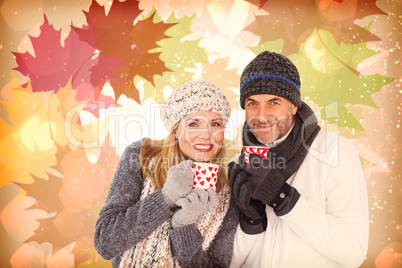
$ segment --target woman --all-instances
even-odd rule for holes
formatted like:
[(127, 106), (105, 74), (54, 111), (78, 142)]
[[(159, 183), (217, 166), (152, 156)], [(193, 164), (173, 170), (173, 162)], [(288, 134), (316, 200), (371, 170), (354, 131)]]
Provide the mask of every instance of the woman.
[[(229, 183), (223, 166), (225, 153), (224, 142), (224, 128), (231, 112), (227, 99), (217, 87), (211, 83), (203, 80), (195, 80), (182, 85), (172, 93), (161, 108), (161, 116), (165, 126), (169, 131), (167, 138), (161, 142), (147, 139), (131, 144), (122, 155), (104, 206), (101, 211), (95, 227), (95, 246), (99, 254), (106, 259), (111, 259), (114, 267), (229, 267), (231, 259), (234, 233), (238, 223), (238, 211), (230, 201)], [(198, 188), (193, 188), (193, 161), (214, 163), (220, 165), (216, 191), (211, 188), (205, 191)]]

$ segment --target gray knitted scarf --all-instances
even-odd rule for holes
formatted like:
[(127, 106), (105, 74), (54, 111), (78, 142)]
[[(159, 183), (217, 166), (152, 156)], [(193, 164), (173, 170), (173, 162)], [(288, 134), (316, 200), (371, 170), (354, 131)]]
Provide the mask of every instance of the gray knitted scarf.
[[(278, 168), (284, 177), (285, 181), (298, 170), (307, 154), (309, 148), (320, 130), (320, 127), (317, 123), (317, 119), (311, 108), (304, 102), (302, 102), (302, 106), (298, 110), (295, 116), (295, 124), (291, 132), (284, 141), (269, 149), (269, 155), (270, 167), (274, 168)], [(259, 142), (251, 131), (247, 122), (245, 122), (243, 129), (243, 146), (257, 146), (266, 147), (265, 145)], [(284, 159), (285, 163), (285, 166), (278, 166), (278, 159)]]
[[(176, 257), (172, 255), (170, 245), (169, 230), (171, 227), (170, 219), (169, 219), (163, 223), (146, 238), (139, 242), (134, 246), (124, 252), (119, 266), (120, 268), (147, 267), (180, 267), (180, 266)], [(223, 185), (222, 189), (218, 192), (219, 204), (206, 212), (197, 219), (196, 226), (204, 238), (202, 246), (206, 252), (218, 232), (229, 207), (230, 199), (230, 190), (228, 185), (224, 184)], [(140, 200), (142, 200), (158, 189), (156, 187), (151, 178), (145, 178)]]

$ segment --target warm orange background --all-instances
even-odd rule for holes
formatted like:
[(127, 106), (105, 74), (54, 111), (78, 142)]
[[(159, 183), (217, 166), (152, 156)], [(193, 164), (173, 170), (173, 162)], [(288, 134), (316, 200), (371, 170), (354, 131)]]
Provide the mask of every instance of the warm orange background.
[[(154, 0), (128, 1), (126, 6), (117, 1), (65, 0), (4, 0), (0, 7), (0, 74), (1, 97), (0, 104), (0, 234), (1, 243), (0, 267), (111, 267), (111, 263), (102, 259), (93, 247), (93, 232), (95, 221), (104, 201), (120, 155), (128, 144), (143, 137), (163, 138), (166, 133), (157, 112), (158, 107), (169, 93), (181, 84), (195, 78), (204, 78), (217, 84), (228, 97), (233, 109), (225, 137), (230, 147), (229, 158), (241, 147), (240, 131), (244, 115), (238, 104), (240, 74), (245, 65), (260, 51), (270, 50), (287, 55), (296, 65), (302, 75), (302, 97), (315, 110), (323, 129), (345, 136), (352, 140), (359, 153), (366, 178), (370, 211), (370, 242), (367, 257), (362, 267), (402, 267), (402, 257), (401, 152), (401, 77), (402, 1), (338, 0), (302, 0), (298, 1), (276, 0), (236, 0), (214, 1)], [(79, 30), (88, 27), (93, 16), (98, 16), (97, 32), (81, 31), (84, 42), (72, 34), (72, 26)], [(79, 67), (70, 67), (79, 62)]]

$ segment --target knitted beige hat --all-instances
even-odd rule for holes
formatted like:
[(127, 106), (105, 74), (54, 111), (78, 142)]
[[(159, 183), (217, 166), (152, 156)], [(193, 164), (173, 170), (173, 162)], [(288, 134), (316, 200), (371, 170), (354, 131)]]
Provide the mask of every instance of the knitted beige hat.
[(227, 99), (220, 89), (211, 82), (200, 79), (188, 82), (178, 87), (165, 101), (161, 107), (160, 114), (165, 127), (169, 130), (184, 117), (190, 113), (211, 111), (209, 112), (215, 112), (221, 115), (225, 126), (231, 114), (231, 108)]

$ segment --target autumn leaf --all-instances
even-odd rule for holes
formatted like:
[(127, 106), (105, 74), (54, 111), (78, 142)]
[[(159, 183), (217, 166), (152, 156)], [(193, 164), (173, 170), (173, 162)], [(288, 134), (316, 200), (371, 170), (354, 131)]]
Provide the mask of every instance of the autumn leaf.
[[(12, 189), (12, 191), (17, 191), (16, 196), (6, 204), (6, 206), (2, 209), (0, 214), (0, 218), (2, 225), (7, 229), (8, 235), (12, 237), (17, 241), (21, 242), (32, 236), (33, 232), (39, 225), (37, 219), (47, 218), (48, 214), (44, 211), (39, 209), (32, 209), (36, 202), (35, 198), (29, 197), (25, 197), (19, 200), (18, 194), (19, 188), (15, 186), (16, 190)], [(9, 191), (12, 187), (8, 187)]]
[[(42, 33), (37, 37), (30, 37), (35, 53), (35, 57), (28, 53), (14, 53), (18, 65), (15, 69), (31, 79), (32, 91), (52, 91), (57, 92), (61, 87), (65, 87), (70, 79), (72, 88), (78, 91), (76, 96), (78, 101), (87, 100), (94, 102), (102, 101), (108, 104), (115, 103), (121, 94), (125, 94), (140, 103), (138, 92), (133, 82), (134, 76), (138, 75), (153, 83), (153, 76), (169, 71), (159, 57), (160, 52), (150, 52), (150, 50), (161, 47), (156, 43), (168, 37), (163, 33), (172, 25), (163, 22), (153, 23), (154, 15), (140, 21), (133, 25), (134, 20), (141, 12), (136, 1), (114, 2), (107, 16), (103, 8), (97, 2), (93, 1), (88, 12), (84, 12), (87, 18), (88, 24), (81, 29), (71, 26), (72, 30), (64, 41), (64, 46), (61, 45), (61, 32), (50, 25), (45, 15), (43, 24), (40, 28)], [(99, 95), (104, 83), (110, 83), (115, 91), (115, 100), (107, 96)], [(86, 109), (98, 117), (98, 109)]]
[(35, 234), (25, 241), (25, 243), (32, 241), (34, 241), (40, 244), (46, 242), (50, 242), (53, 246), (53, 253), (54, 253), (72, 243), (83, 239), (86, 240), (84, 234), (86, 234), (90, 237), (93, 232), (95, 225), (95, 221), (90, 213), (86, 211), (78, 213), (73, 213), (63, 210), (53, 217), (38, 220), (40, 224), (38, 228), (35, 230)]
[(102, 148), (100, 158), (104, 161), (109, 162), (110, 170), (106, 170), (107, 166), (103, 166), (98, 163), (90, 163), (84, 151), (82, 150), (71, 151), (63, 155), (60, 166), (63, 171), (63, 184), (59, 191), (59, 197), (64, 206), (68, 211), (76, 213), (89, 210), (94, 202), (101, 197), (107, 198), (102, 193), (107, 192), (107, 188), (113, 177), (113, 168), (118, 161), (114, 148)]
[[(372, 98), (372, 94), (379, 91), (381, 87), (394, 80), (377, 74), (373, 75), (363, 75), (354, 71), (362, 59), (372, 56), (375, 52), (366, 48), (366, 43), (360, 43), (356, 45), (349, 45), (342, 43), (339, 46), (333, 39), (332, 32), (322, 31), (315, 31), (302, 45), (299, 53), (289, 56), (299, 70), (302, 81), (301, 93), (304, 98), (308, 97), (312, 101), (322, 107), (335, 103), (339, 108), (339, 126), (352, 128), (360, 131), (364, 131), (358, 120), (353, 115), (346, 107), (347, 104), (362, 104), (377, 107)], [(345, 64), (351, 67), (345, 69)], [(333, 51), (337, 52), (335, 55)]]
[(367, 47), (375, 51), (379, 51), (381, 53), (376, 54), (374, 58), (369, 58), (359, 64), (359, 69), (368, 74), (378, 73), (388, 77), (400, 78), (401, 74), (401, 60), (400, 41), (396, 41), (401, 39), (402, 29), (402, 25), (400, 22), (399, 12), (394, 12), (394, 8), (401, 10), (401, 4), (395, 6), (393, 2), (382, 3), (381, 8), (390, 16), (379, 16), (372, 20), (368, 26), (371, 32), (375, 34), (381, 38), (381, 41), (377, 42), (371, 42), (367, 44)]
[(260, 2), (258, 6), (260, 10), (262, 7), (263, 7), (268, 0), (260, 0)]
[[(202, 66), (203, 71), (202, 75), (203, 79), (210, 81), (215, 84), (219, 88), (220, 88), (227, 98), (232, 105), (238, 103), (239, 96), (238, 87), (240, 78), (237, 74), (237, 69), (233, 70), (227, 70), (229, 58), (220, 58), (210, 63), (203, 63), (203, 68)], [(236, 92), (232, 91), (236, 88)]]
[[(92, 86), (90, 89), (95, 90), (95, 96), (99, 96), (99, 91), (96, 91), (97, 86), (107, 81), (117, 81), (113, 78), (112, 73), (116, 67), (119, 61), (115, 59), (105, 57), (102, 52), (97, 52), (95, 48), (90, 45), (86, 42), (80, 40), (76, 31), (70, 31), (69, 35), (64, 41), (64, 48), (61, 44), (61, 30), (55, 30), (44, 15), (44, 22), (40, 28), (42, 33), (37, 37), (29, 36), (35, 53), (35, 57), (27, 52), (23, 53), (13, 53), (19, 66), (14, 69), (29, 77), (32, 85), (32, 91), (36, 92), (43, 91), (52, 91), (57, 92), (62, 87), (66, 86), (71, 77), (72, 81), (72, 86), (75, 90), (80, 84), (88, 84)], [(95, 75), (91, 74), (97, 71)]]
[(30, 184), (14, 183), (27, 192), (26, 195), (36, 199), (36, 203), (33, 207), (37, 209), (41, 209), (46, 211), (50, 213), (62, 210), (64, 206), (60, 201), (59, 194), (59, 190), (63, 184), (61, 178), (55, 176), (49, 173), (47, 179), (40, 178), (33, 176), (34, 182)]
[(0, 102), (0, 118), (4, 120), (8, 125), (12, 125), (14, 124), (10, 121), (9, 114), (7, 111), (6, 107), (2, 104)]
[(48, 120), (52, 122), (57, 122), (57, 124), (50, 124), (51, 133), (58, 145), (62, 145), (58, 149), (62, 149), (62, 147), (67, 145), (74, 150), (78, 148), (84, 149), (87, 154), (97, 150), (102, 141), (102, 136), (106, 136), (107, 129), (105, 126), (107, 122), (107, 118), (98, 118), (98, 110), (107, 109), (111, 103), (114, 107), (119, 106), (111, 97), (101, 94), (96, 101), (87, 102), (85, 101), (77, 101), (78, 98), (86, 99), (83, 96), (77, 97), (80, 91), (72, 90), (70, 81), (66, 87), (61, 88), (56, 94), (51, 95), (48, 107)]
[[(14, 53), (17, 63), (20, 65), (14, 69), (29, 77), (33, 92), (48, 91), (57, 93), (62, 87), (66, 87), (69, 81), (71, 81), (71, 88), (77, 91), (76, 97), (77, 101), (82, 101), (87, 100), (91, 102), (101, 101), (108, 104), (116, 102), (110, 97), (100, 95), (100, 91), (103, 85), (107, 82), (114, 82), (119, 81), (114, 78), (112, 74), (117, 68), (120, 61), (110, 57), (105, 57), (103, 53), (98, 51), (88, 43), (80, 40), (81, 36), (73, 29), (64, 41), (64, 46), (61, 45), (61, 41), (60, 30), (56, 30), (49, 23), (45, 15), (43, 24), (41, 27), (41, 34), (36, 38), (29, 36), (35, 52), (35, 58), (27, 52), (23, 53)], [(86, 109), (98, 117), (98, 109)], [(86, 40), (94, 40), (95, 36), (86, 36)], [(26, 87), (27, 83), (22, 86)]]
[(185, 38), (192, 33), (191, 29), (193, 17), (184, 17), (181, 19), (177, 19), (173, 13), (165, 22), (174, 25), (165, 32), (172, 38), (164, 39), (163, 41), (162, 52), (159, 57), (164, 61), (166, 65), (173, 72), (166, 72), (161, 76), (154, 76), (154, 84), (149, 83), (144, 78), (137, 77), (135, 81), (138, 83), (143, 80), (144, 89), (143, 102), (149, 98), (158, 103), (163, 103), (165, 100), (163, 89), (168, 85), (173, 89), (177, 88), (180, 85), (193, 79), (194, 75), (201, 75), (202, 63), (206, 56), (206, 51), (199, 46), (200, 40), (189, 40)]
[[(363, 0), (341, 1), (337, 1), (319, 0), (320, 13), (325, 15), (327, 27), (323, 27), (321, 28), (333, 32), (334, 38), (339, 45), (342, 41), (346, 44), (357, 44), (361, 42), (377, 41), (381, 40), (378, 37), (366, 29), (356, 24), (355, 21), (371, 15), (386, 15), (386, 13), (376, 6), (377, 0)], [(329, 5), (324, 3), (329, 1)]]
[(57, 268), (61, 268), (74, 267), (75, 259), (74, 255), (70, 251), (69, 247), (67, 247), (58, 251), (53, 254), (52, 247), (49, 243), (45, 243), (40, 245), (36, 243), (27, 243), (22, 245), (19, 249), (17, 249), (9, 260), (11, 267), (19, 268), (26, 267), (38, 267)]
[(161, 21), (158, 23), (153, 23), (154, 14), (147, 18), (139, 21), (134, 25), (134, 21), (138, 15), (142, 12), (138, 7), (138, 1), (127, 1), (123, 2), (117, 1), (113, 2), (108, 14), (105, 14), (104, 8), (95, 1), (93, 1), (88, 12), (84, 12), (89, 26), (78, 31), (80, 36), (96, 34), (97, 36), (93, 44), (98, 50), (103, 52), (106, 56), (121, 60), (117, 69), (113, 74), (118, 80), (118, 82), (111, 82), (115, 95), (116, 101), (122, 93), (140, 103), (139, 93), (133, 81), (136, 75), (143, 77), (153, 84), (153, 75), (169, 71), (159, 57), (160, 52), (151, 53), (150, 50), (161, 47), (156, 43), (166, 38), (165, 31), (172, 26)]
[(48, 167), (56, 163), (55, 152), (56, 154), (55, 142), (52, 138), (51, 125), (55, 125), (64, 123), (60, 117), (58, 121), (49, 122), (48, 117), (48, 111), (44, 100), (52, 95), (46, 92), (42, 93), (37, 97), (33, 94), (29, 83), (26, 88), (18, 87), (13, 89), (11, 93), (13, 101), (11, 103), (0, 101), (6, 108), (10, 115), (10, 120), (14, 125), (9, 125), (4, 121), (0, 119), (0, 174), (2, 174), (0, 182), (0, 187), (15, 181), (23, 183), (32, 183), (33, 181), (31, 174), (37, 177), (42, 177)]
[[(357, 44), (362, 42), (377, 41), (380, 39), (367, 30), (355, 24), (354, 21), (369, 15), (386, 14), (375, 5), (376, 0), (366, 0), (344, 1), (339, 2), (333, 1), (316, 1), (305, 0), (301, 1), (285, 2), (278, 0), (266, 2), (262, 9), (267, 11), (267, 15), (256, 16), (256, 20), (245, 29), (256, 34), (261, 37), (260, 44), (269, 41), (274, 41), (278, 39), (284, 39), (284, 44), (282, 54), (289, 55), (298, 51), (301, 44), (316, 29), (323, 29), (332, 32), (334, 40), (339, 44), (343, 42), (347, 44)], [(249, 2), (258, 6), (263, 2), (251, 0)]]
[[(66, 146), (71, 149), (84, 148), (87, 154), (96, 151), (102, 142), (102, 136), (106, 135), (106, 118), (93, 118), (91, 122), (81, 126), (78, 119), (85, 113), (86, 102), (76, 102), (76, 91), (72, 90), (70, 81), (66, 87), (60, 88), (57, 93), (43, 92), (34, 94), (29, 83), (26, 88), (18, 86), (11, 91), (12, 102), (0, 102), (10, 114), (11, 125), (0, 119), (0, 170), (1, 176), (0, 187), (15, 181), (27, 184), (35, 182), (32, 176), (40, 178), (44, 175), (48, 167), (56, 165), (56, 154), (57, 150)], [(103, 103), (92, 103), (91, 108), (97, 109), (102, 108)]]
[(79, 149), (73, 150), (67, 146), (56, 145), (58, 149), (56, 154), (57, 164), (47, 169), (46, 178), (34, 178), (34, 183), (30, 184), (15, 183), (26, 191), (26, 196), (31, 197), (36, 199), (36, 204), (29, 209), (42, 209), (50, 213), (56, 213), (55, 217), (39, 220), (40, 226), (35, 230), (35, 234), (25, 241), (35, 241), (39, 243), (48, 242), (53, 245), (53, 253), (76, 241), (72, 254), (79, 256), (80, 262), (85, 261), (90, 255), (77, 249), (82, 248), (88, 248), (93, 246), (93, 239), (92, 239), (94, 227), (97, 217), (94, 213), (98, 213), (99, 200), (105, 200), (112, 178), (118, 162), (118, 158), (114, 148), (102, 147), (99, 159), (97, 163), (90, 163), (83, 149)]
[(142, 11), (138, 7), (139, 1), (113, 1), (108, 14), (105, 13), (104, 7), (98, 4), (97, 1), (92, 1), (88, 12), (84, 11), (89, 27), (85, 29), (85, 33), (89, 32), (93, 32), (96, 36), (94, 44), (96, 48), (105, 53), (105, 55), (119, 59), (127, 58), (129, 54), (131, 55), (137, 51), (132, 49), (136, 44), (130, 39), (129, 33), (133, 27), (134, 21)]
[[(68, 49), (66, 54), (61, 45), (61, 30), (55, 30), (49, 23), (45, 15), (44, 17), (44, 24), (40, 27), (41, 33), (38, 37), (29, 36), (35, 53), (35, 57), (28, 52), (22, 53), (13, 53), (19, 66), (13, 69), (18, 71), (30, 79), (32, 87), (32, 91), (36, 92), (45, 91), (56, 91), (61, 87), (67, 84), (69, 78), (72, 74), (67, 74), (67, 64), (73, 56)], [(79, 56), (85, 55), (87, 53), (83, 53)], [(27, 83), (22, 86), (26, 87)], [(92, 56), (94, 51), (93, 50), (91, 54)], [(84, 48), (83, 51), (87, 52)], [(76, 65), (80, 65), (78, 62)]]
[(159, 60), (159, 56), (161, 52), (148, 53), (150, 49), (158, 48), (162, 47), (156, 43), (164, 39), (171, 38), (165, 34), (166, 30), (175, 25), (177, 23), (165, 23), (162, 21), (155, 23), (154, 20), (156, 12), (154, 12), (151, 16), (143, 20), (138, 22), (134, 27), (130, 33), (131, 39), (135, 42), (136, 46), (140, 51), (146, 55), (146, 57), (141, 57), (141, 61), (138, 63), (138, 66), (131, 66), (130, 71), (130, 76), (136, 74), (152, 82), (152, 78), (154, 74), (162, 75), (166, 71), (170, 71), (170, 69), (166, 68), (163, 62)]
[(170, 17), (173, 13), (179, 19), (183, 18), (187, 16), (192, 16), (197, 13), (200, 14), (202, 9), (208, 7), (211, 0), (201, 2), (189, 1), (180, 1), (163, 0), (159, 1), (141, 1), (141, 7), (144, 13), (150, 13), (154, 10), (156, 10), (157, 14), (162, 17), (164, 21)]
[[(19, 214), (19, 211), (12, 210), (13, 214), (11, 215), (7, 215), (7, 208), (11, 202), (15, 201), (16, 197), (19, 193), (19, 188), (13, 184), (9, 184), (0, 188), (0, 235), (2, 243), (4, 246), (0, 252), (0, 263), (8, 263), (11, 257), (17, 249), (21, 246), (22, 242), (18, 239), (16, 239), (16, 233), (18, 238), (25, 238), (26, 232), (22, 232), (23, 234), (18, 230), (14, 227), (22, 224), (17, 221), (19, 220), (14, 218), (14, 214)], [(23, 207), (23, 204), (20, 204), (18, 207)], [(30, 219), (27, 224), (31, 223)]]
[[(70, 212), (64, 208), (58, 197), (61, 184), (56, 185), (55, 183), (47, 182), (42, 178), (43, 182), (39, 185), (31, 185), (33, 186), (22, 185), (23, 189), (28, 189), (27, 196), (34, 196), (38, 197), (38, 193), (43, 190), (31, 190), (35, 187), (40, 187), (50, 191), (37, 200), (37, 207), (43, 207), (55, 201), (57, 205), (50, 206), (49, 209), (56, 208), (56, 206), (58, 210), (55, 216), (44, 219), (39, 219), (39, 227), (34, 231), (34, 235), (28, 238), (25, 242), (35, 241), (40, 244), (47, 242), (51, 243), (53, 246), (53, 252), (55, 252), (74, 242), (81, 239), (82, 237), (89, 236), (94, 227), (95, 221), (88, 211), (84, 211), (79, 213), (74, 213)], [(54, 194), (49, 194), (54, 191)]]

